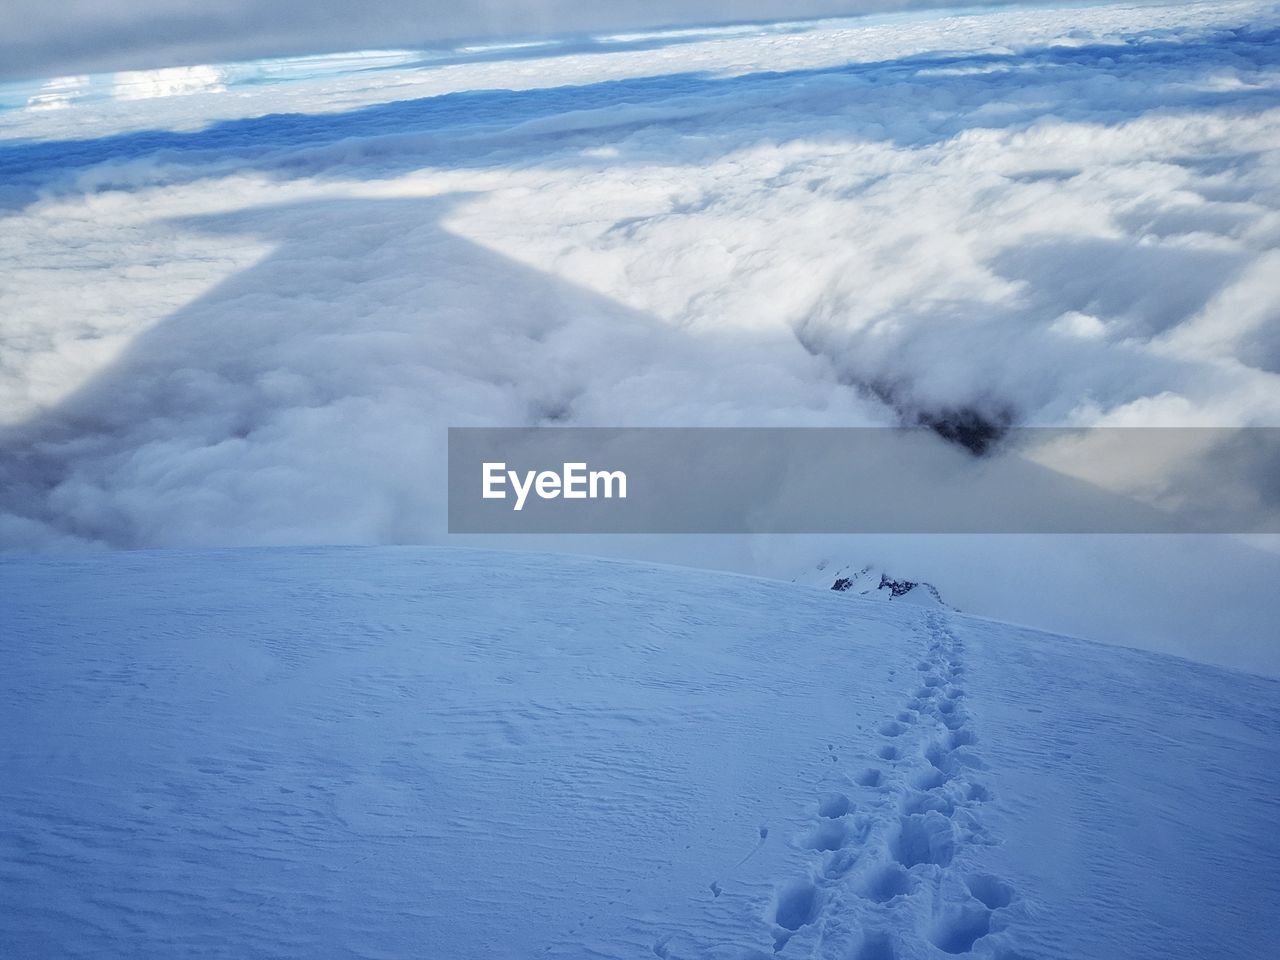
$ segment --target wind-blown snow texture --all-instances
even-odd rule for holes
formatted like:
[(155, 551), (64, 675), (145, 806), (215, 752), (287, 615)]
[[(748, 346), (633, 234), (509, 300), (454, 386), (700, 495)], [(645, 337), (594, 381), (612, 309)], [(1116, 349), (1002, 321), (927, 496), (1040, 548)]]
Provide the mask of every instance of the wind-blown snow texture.
[(1280, 684), (1141, 652), (1057, 637), (909, 604), (869, 602), (803, 586), (624, 563), (416, 548), (382, 548), (0, 560), (6, 614), (0, 689), (0, 950), (4, 956), (176, 957), (719, 958), (1146, 958), (1269, 957), (1280, 935), (1280, 844), (1274, 831), (1280, 776)]

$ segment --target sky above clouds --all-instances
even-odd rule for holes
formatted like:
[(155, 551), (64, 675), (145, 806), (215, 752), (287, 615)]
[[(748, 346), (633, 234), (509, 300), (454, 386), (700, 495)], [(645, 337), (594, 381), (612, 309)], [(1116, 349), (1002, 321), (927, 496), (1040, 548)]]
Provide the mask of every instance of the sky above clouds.
[(343, 0), (224, 0), (215, 4), (202, 0), (9, 0), (0, 6), (0, 79), (28, 79), (74, 74), (241, 60), (258, 57), (382, 48), (427, 47), (459, 40), (518, 35), (543, 35), (773, 19), (842, 16), (924, 7), (981, 6), (992, 0), (692, 0), (365, 0), (357, 4)]
[[(486, 54), (425, 63), (388, 58), (169, 71), (33, 85), (0, 112), (0, 548), (195, 547), (248, 544), (441, 542), (444, 428), (467, 425), (884, 425), (923, 412), (967, 407), (1027, 424), (1280, 426), (1280, 17), (1270, 2), (1029, 9), (694, 37), (664, 36), (606, 51), (554, 47), (518, 58)], [(1274, 624), (1277, 558), (1226, 542), (1054, 545), (1053, 549), (881, 539), (830, 547), (951, 587), (961, 607), (1076, 632), (1125, 636), (1228, 662), (1256, 663), (1259, 647), (1228, 657)], [(788, 576), (813, 564), (814, 544), (635, 542), (573, 546)], [(1210, 576), (1233, 570), (1206, 612)]]

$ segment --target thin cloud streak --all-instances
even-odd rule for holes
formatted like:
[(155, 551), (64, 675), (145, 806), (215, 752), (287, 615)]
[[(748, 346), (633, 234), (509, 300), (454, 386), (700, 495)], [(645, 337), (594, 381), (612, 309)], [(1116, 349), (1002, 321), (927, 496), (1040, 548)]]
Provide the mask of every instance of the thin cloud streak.
[(612, 0), (602, 3), (579, 0), (437, 0), (426, 5), (419, 0), (370, 0), (357, 4), (333, 0), (227, 0), (212, 6), (204, 0), (67, 0), (54, 5), (34, 0), (11, 0), (0, 8), (0, 79), (23, 79), (120, 70), (135, 70), (247, 60), (255, 58), (381, 48), (426, 47), (469, 41), (770, 20), (842, 16), (932, 7), (996, 5), (987, 0), (657, 0)]

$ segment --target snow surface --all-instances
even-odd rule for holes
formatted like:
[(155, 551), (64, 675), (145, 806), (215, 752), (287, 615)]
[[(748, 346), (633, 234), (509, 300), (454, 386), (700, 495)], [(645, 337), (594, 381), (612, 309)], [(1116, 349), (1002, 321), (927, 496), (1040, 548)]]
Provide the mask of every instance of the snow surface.
[(1171, 658), (1053, 636), (911, 604), (877, 603), (787, 583), (629, 563), (430, 548), (305, 549), (0, 559), (0, 957), (74, 957), (793, 958), (1156, 958), (1266, 958), (1280, 939), (1280, 845), (1275, 830), (1280, 777), (1280, 683)]

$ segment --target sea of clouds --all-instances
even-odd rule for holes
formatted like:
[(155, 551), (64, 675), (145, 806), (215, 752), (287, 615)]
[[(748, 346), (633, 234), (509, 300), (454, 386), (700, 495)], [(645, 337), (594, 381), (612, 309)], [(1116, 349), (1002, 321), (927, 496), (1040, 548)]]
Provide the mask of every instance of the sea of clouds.
[[(960, 414), (1008, 424), (1280, 426), (1280, 9), (1268, 2), (1022, 9), (628, 37), (590, 48), (511, 48), (262, 63), (55, 80), (0, 92), (0, 546), (13, 550), (444, 541), (444, 428), (477, 425), (850, 425), (911, 423)], [(518, 541), (516, 545), (617, 553), (788, 576), (832, 551), (935, 580), (961, 607), (1254, 668), (1280, 669), (1272, 638), (1280, 557), (1227, 538), (939, 538)]]
[(700, 31), (707, 25), (853, 15), (934, 7), (980, 7), (1009, 0), (604, 0), (431, 0), (363, 0), (358, 5), (342, 0), (224, 0), (212, 5), (205, 0), (60, 0), (55, 5), (39, 0), (7, 0), (0, 8), (0, 79), (112, 70), (130, 71), (293, 54), (298, 55), (410, 45), (435, 49), (509, 41), (536, 42), (555, 35), (582, 39), (647, 32), (655, 27)]

